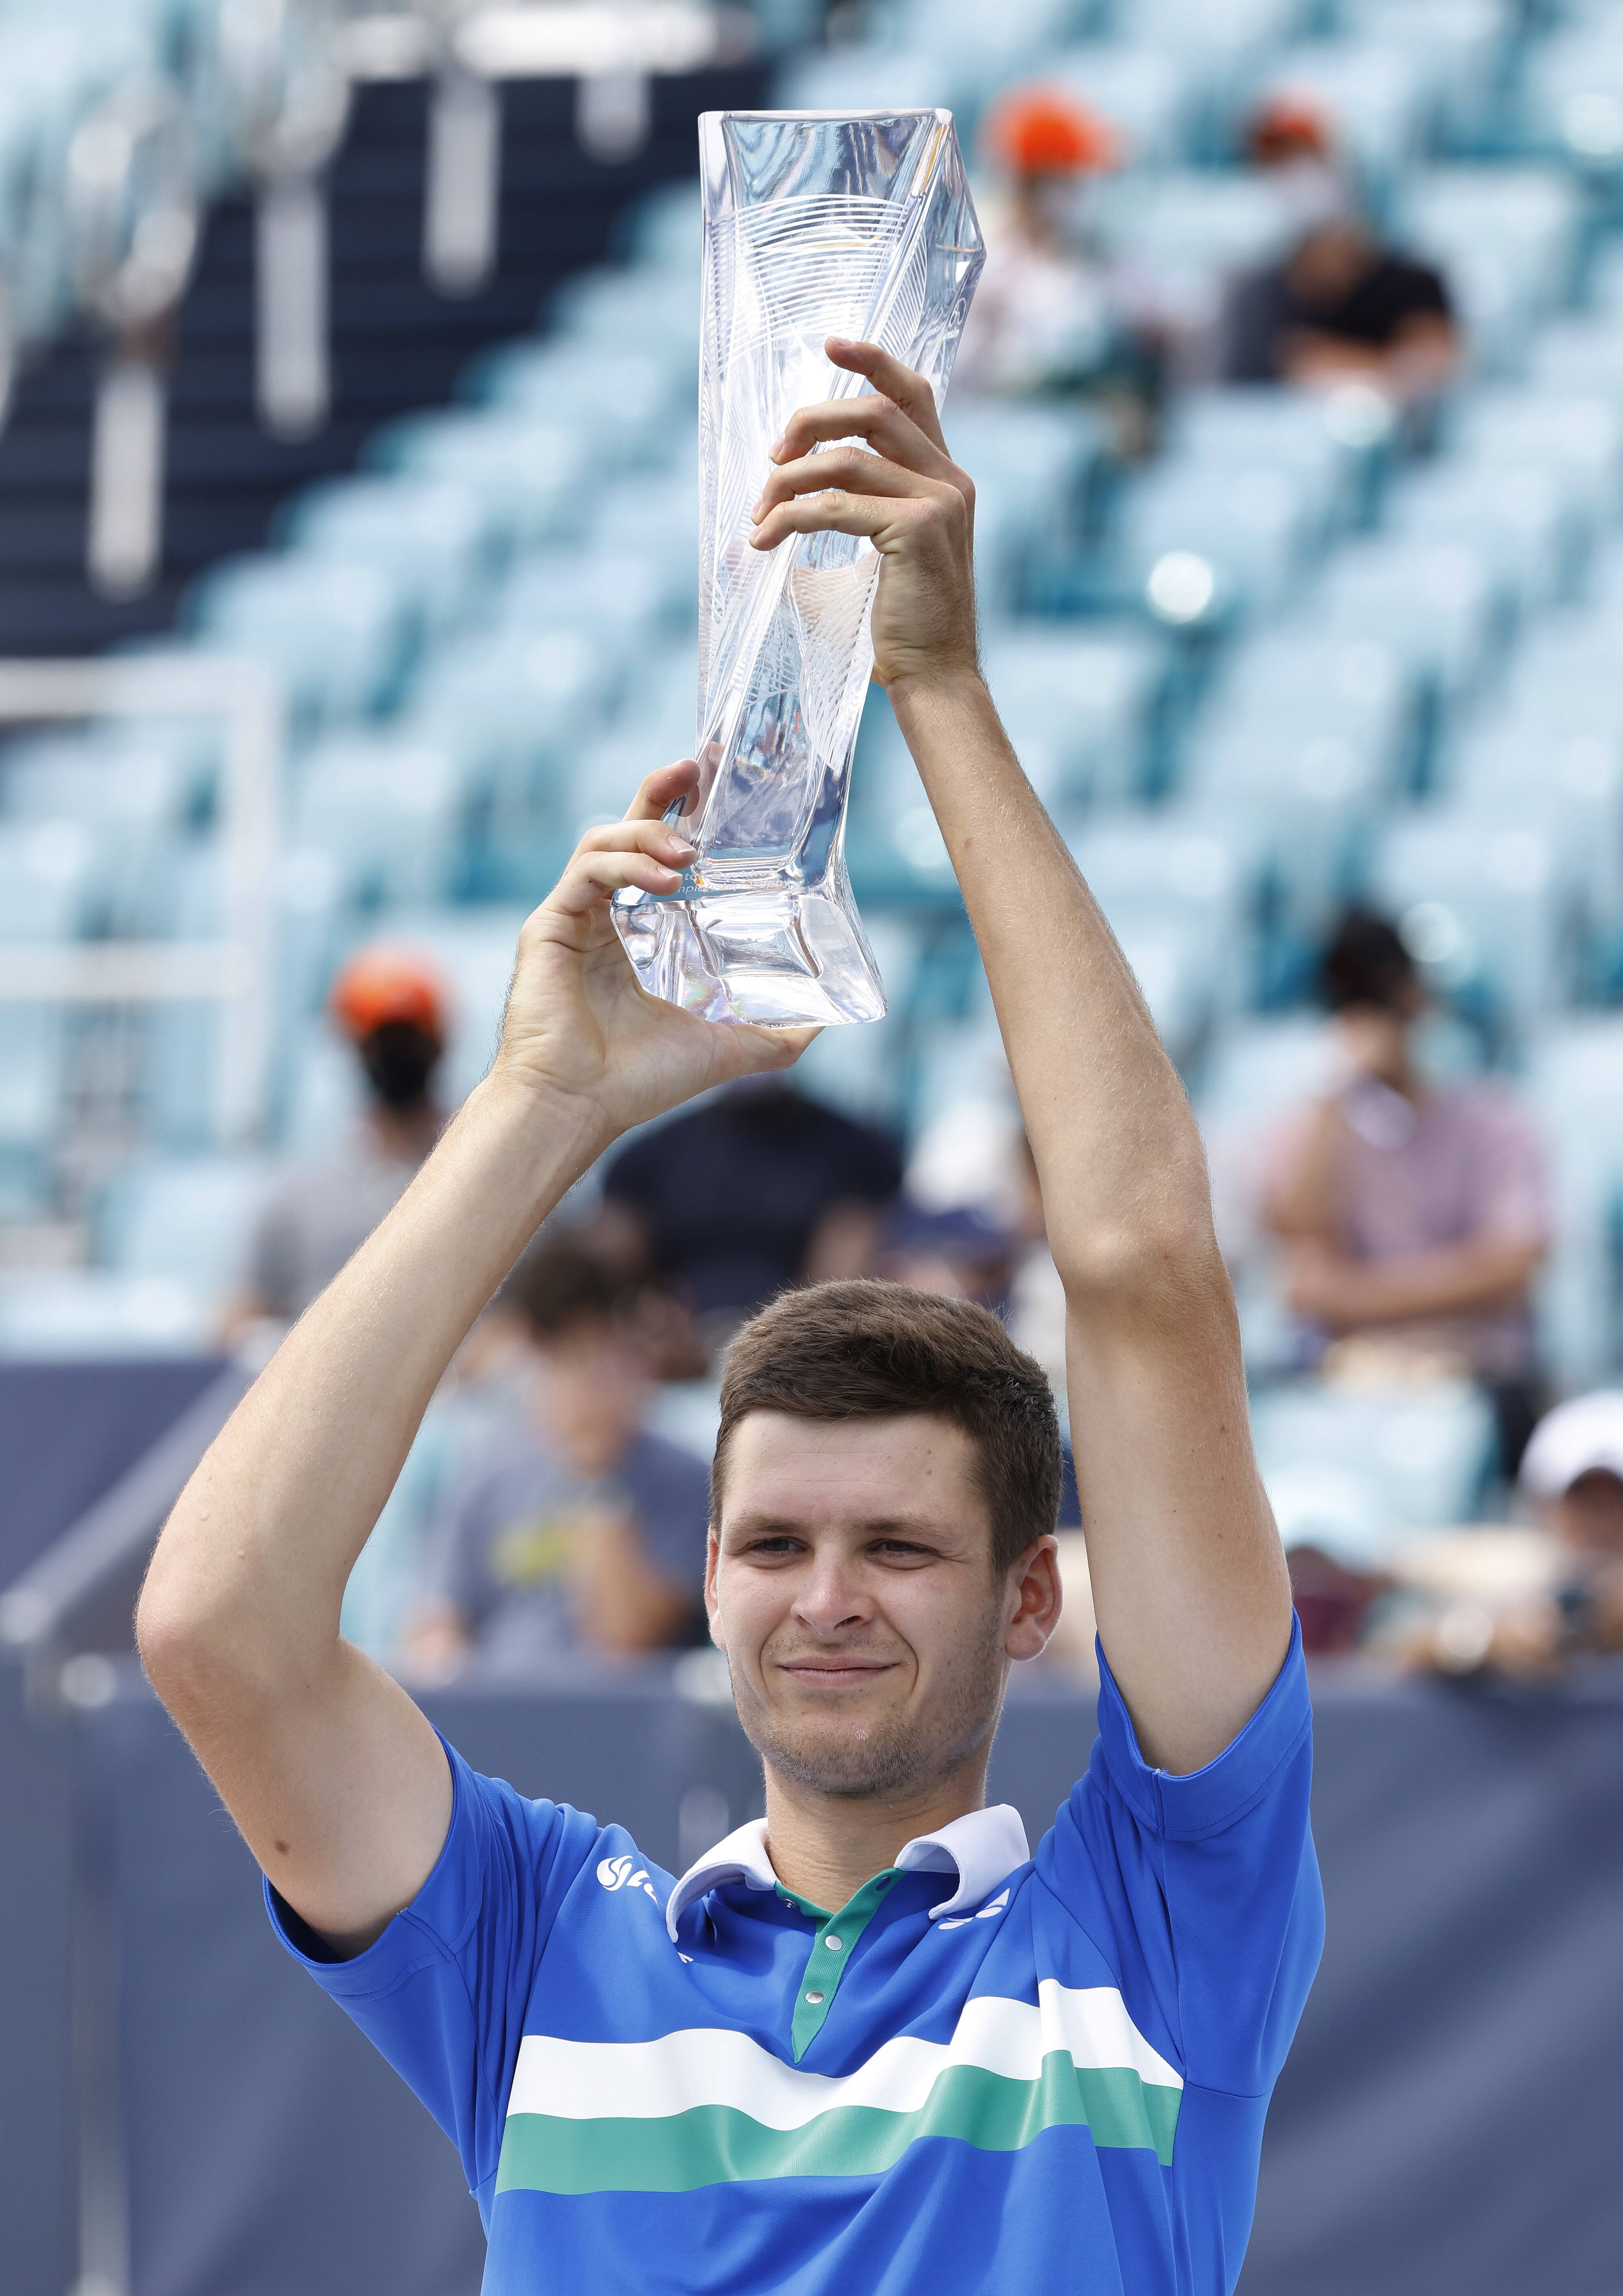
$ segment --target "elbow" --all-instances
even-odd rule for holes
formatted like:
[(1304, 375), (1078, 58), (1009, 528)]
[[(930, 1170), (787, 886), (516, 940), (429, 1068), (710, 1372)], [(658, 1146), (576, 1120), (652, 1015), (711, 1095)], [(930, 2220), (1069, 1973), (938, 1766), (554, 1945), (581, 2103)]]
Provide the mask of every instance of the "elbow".
[(1072, 1307), (1101, 1308), (1114, 1304), (1147, 1306), (1159, 1301), (1181, 1304), (1201, 1298), (1232, 1299), (1227, 1274), (1217, 1240), (1209, 1206), (1202, 1204), (1184, 1213), (1054, 1240), (1053, 1254), (1068, 1300)]

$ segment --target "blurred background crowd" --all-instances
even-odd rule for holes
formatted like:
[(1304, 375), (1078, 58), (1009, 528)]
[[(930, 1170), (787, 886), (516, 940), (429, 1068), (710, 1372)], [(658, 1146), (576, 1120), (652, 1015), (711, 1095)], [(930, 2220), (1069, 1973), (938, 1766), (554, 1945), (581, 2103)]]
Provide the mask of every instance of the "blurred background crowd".
[[(756, 12), (657, 0), (341, 8), (306, 0), (71, 0), (0, 9), (0, 1357), (12, 1364), (264, 1355), (395, 1199), (492, 1053), (517, 927), (580, 832), (693, 738), (700, 220), (693, 119), (704, 105), (954, 109), (990, 250), (948, 404), (947, 439), (975, 480), (986, 668), (1021, 754), (1120, 937), (1201, 1117), (1244, 1328), (1258, 1445), (1311, 1648), (1534, 1676), (1623, 1634), (1623, 5), (1603, 0), (771, 0)], [(698, 1642), (717, 1353), (740, 1320), (787, 1283), (870, 1272), (991, 1304), (1062, 1385), (1063, 1308), (985, 984), (942, 847), (880, 692), (859, 738), (847, 849), (890, 1002), (882, 1023), (824, 1033), (792, 1078), (731, 1089), (622, 1142), (551, 1222), (463, 1349), (349, 1588), (348, 1630), (412, 1680), (523, 1679), (561, 1650), (622, 1654)], [(1074, 1481), (1064, 1510), (1072, 1624), (1054, 1666), (1091, 1667)]]

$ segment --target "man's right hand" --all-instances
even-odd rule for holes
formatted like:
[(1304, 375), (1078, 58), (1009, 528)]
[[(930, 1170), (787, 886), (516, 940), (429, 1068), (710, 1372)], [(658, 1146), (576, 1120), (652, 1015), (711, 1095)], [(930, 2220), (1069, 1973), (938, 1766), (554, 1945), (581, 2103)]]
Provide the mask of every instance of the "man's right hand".
[(495, 1074), (589, 1110), (602, 1142), (720, 1082), (791, 1065), (816, 1031), (714, 1022), (649, 994), (638, 980), (612, 922), (611, 906), (615, 892), (634, 887), (654, 896), (672, 894), (695, 849), (665, 814), (698, 788), (699, 767), (686, 759), (648, 775), (622, 821), (586, 832), (557, 885), (522, 928)]

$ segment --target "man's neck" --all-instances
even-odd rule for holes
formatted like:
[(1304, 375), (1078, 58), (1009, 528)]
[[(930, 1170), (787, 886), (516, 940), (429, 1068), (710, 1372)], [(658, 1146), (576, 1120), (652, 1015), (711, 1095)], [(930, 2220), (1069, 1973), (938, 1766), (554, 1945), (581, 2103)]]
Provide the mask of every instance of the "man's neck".
[(783, 1776), (768, 1765), (766, 1775), (767, 1849), (775, 1873), (785, 1889), (827, 1911), (837, 1911), (870, 1878), (892, 1867), (905, 1845), (985, 1806), (985, 1750), (949, 1776), (891, 1799), (837, 1797)]

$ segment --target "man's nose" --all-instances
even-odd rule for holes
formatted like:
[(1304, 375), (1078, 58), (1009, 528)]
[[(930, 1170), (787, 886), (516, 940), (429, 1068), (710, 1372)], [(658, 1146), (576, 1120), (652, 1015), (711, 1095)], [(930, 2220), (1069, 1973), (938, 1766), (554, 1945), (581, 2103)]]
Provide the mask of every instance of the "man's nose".
[(867, 1623), (873, 1614), (873, 1603), (861, 1586), (859, 1575), (847, 1556), (836, 1554), (816, 1555), (796, 1594), (795, 1616), (811, 1630), (824, 1636), (848, 1627)]

